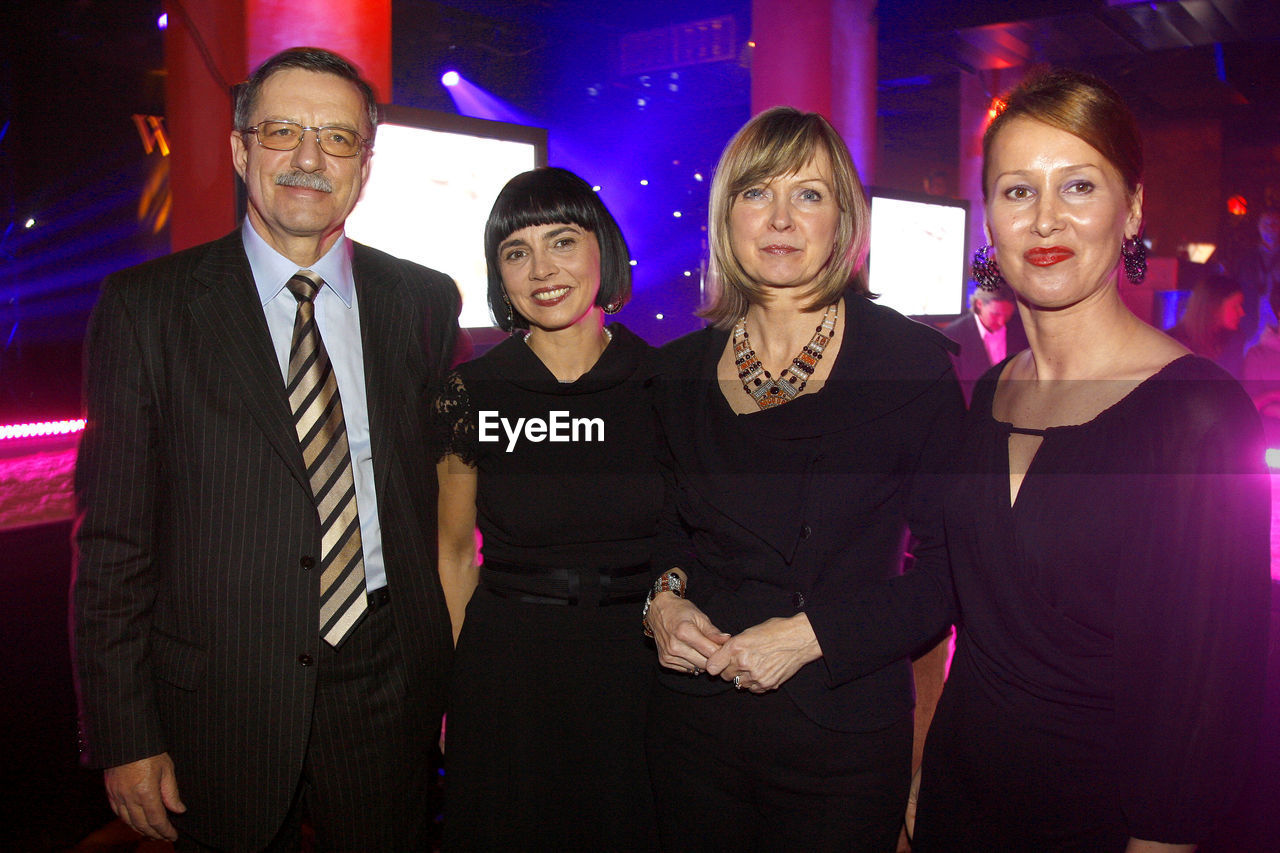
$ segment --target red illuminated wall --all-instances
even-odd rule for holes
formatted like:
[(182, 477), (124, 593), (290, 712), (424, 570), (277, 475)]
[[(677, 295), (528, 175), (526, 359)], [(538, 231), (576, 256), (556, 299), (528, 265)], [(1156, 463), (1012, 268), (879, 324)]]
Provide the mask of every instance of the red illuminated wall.
[(185, 0), (181, 3), (165, 2), (169, 25), (165, 38), (166, 64), (166, 120), (173, 148), (170, 179), (173, 199), (171, 242), (174, 251), (220, 237), (235, 227), (235, 178), (231, 163), (229, 139), (233, 108), (230, 88), (247, 77), (253, 68), (279, 50), (294, 46), (319, 46), (341, 53), (360, 67), (382, 103), (389, 101), (391, 90), (391, 0)]

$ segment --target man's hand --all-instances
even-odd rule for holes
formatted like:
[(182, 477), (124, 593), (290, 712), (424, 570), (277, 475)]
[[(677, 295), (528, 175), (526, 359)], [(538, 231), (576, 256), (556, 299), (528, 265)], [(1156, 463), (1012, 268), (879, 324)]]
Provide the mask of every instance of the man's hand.
[(111, 808), (124, 821), (137, 832), (154, 839), (172, 841), (177, 840), (178, 834), (169, 819), (169, 812), (183, 813), (187, 809), (180, 799), (173, 763), (167, 752), (110, 768), (104, 771), (104, 781)]

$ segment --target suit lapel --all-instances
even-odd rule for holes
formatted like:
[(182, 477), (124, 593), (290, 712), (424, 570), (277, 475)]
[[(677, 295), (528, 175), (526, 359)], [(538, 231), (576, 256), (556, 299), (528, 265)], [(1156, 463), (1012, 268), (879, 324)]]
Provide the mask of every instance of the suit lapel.
[(387, 484), (393, 455), (387, 451), (393, 444), (393, 430), (399, 408), (412, 402), (403, 398), (403, 393), (393, 380), (405, 367), (411, 332), (412, 307), (404, 297), (402, 276), (394, 267), (381, 262), (363, 246), (356, 243), (353, 258), (353, 271), (359, 306), (364, 367), (375, 483)]
[(212, 244), (205, 258), (192, 275), (198, 283), (198, 291), (188, 307), (210, 345), (218, 351), (230, 375), (240, 384), (246, 407), (262, 429), (265, 436), (301, 483), (309, 487), (277, 360), (250, 268), (238, 231)]

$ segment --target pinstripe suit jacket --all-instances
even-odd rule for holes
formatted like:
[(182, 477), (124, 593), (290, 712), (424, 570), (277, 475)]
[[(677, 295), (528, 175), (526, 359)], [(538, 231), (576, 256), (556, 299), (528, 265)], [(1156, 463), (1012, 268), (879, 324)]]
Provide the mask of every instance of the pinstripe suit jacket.
[[(184, 829), (211, 843), (237, 848), (263, 847), (283, 820), (301, 773), (316, 682), (316, 668), (300, 661), (318, 656), (319, 572), (304, 569), (302, 557), (320, 553), (320, 530), (274, 351), (238, 230), (225, 238), (108, 277), (90, 322), (86, 346), (85, 398), (88, 418), (76, 470), (77, 522), (72, 626), (84, 762), (104, 768), (167, 751), (174, 757), (181, 793), (189, 810)], [(457, 332), (458, 293), (448, 276), (356, 244), (352, 264), (359, 302), (375, 480), (389, 588), (412, 701), (429, 743), (438, 724), (452, 644), (448, 616), (434, 567), (436, 479), (426, 449), (427, 390), (447, 366)]]

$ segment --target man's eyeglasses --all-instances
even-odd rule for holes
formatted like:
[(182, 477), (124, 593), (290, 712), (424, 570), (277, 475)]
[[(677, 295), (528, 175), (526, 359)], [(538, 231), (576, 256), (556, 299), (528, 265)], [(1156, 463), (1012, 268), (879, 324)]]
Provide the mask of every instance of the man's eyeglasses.
[(320, 148), (325, 154), (343, 158), (355, 156), (370, 142), (351, 129), (338, 126), (310, 127), (289, 121), (264, 121), (254, 126), (246, 128), (241, 133), (254, 133), (260, 145), (271, 150), (289, 151), (299, 147), (306, 131), (314, 132)]

